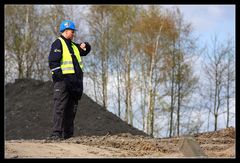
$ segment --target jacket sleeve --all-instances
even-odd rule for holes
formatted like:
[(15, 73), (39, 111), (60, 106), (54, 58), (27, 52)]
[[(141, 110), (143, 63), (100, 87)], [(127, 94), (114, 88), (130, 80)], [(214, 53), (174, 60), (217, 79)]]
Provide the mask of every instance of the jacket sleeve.
[(62, 47), (61, 43), (59, 39), (57, 39), (51, 46), (51, 48), (48, 59), (49, 63), (49, 67), (52, 73), (53, 82), (54, 81), (59, 81), (63, 80), (63, 78), (62, 71), (60, 67), (60, 63), (62, 58)]
[(80, 48), (80, 44), (82, 43), (79, 44), (75, 43), (75, 44), (78, 48), (79, 52), (80, 50), (80, 55), (82, 56), (86, 56), (91, 50), (91, 46), (88, 42), (84, 42), (86, 45), (86, 51), (84, 51), (84, 50)]

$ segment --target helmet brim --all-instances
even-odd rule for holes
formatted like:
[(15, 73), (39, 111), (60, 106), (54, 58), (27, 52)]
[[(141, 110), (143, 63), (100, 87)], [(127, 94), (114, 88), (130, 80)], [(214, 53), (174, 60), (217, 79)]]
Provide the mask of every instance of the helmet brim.
[(66, 30), (70, 30), (79, 31), (77, 29), (67, 28), (59, 32), (64, 32)]

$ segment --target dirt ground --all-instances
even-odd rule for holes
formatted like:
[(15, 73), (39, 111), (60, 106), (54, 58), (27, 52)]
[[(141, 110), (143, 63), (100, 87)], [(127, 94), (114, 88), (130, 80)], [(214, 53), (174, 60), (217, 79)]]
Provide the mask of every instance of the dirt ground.
[[(143, 132), (126, 123), (112, 113), (107, 111), (87, 96), (83, 95), (78, 108), (75, 120), (75, 133), (73, 138), (61, 141), (45, 141), (45, 138), (50, 135), (52, 128), (52, 100), (53, 90), (51, 81), (45, 82), (29, 79), (22, 79), (10, 84), (5, 85), (4, 128), (5, 143), (4, 148), (5, 158), (181, 158), (185, 157), (179, 147), (183, 138), (152, 138)], [(206, 155), (211, 158), (235, 158), (235, 138), (235, 128), (231, 127), (214, 132), (203, 133), (192, 135)]]
[[(179, 147), (181, 142), (182, 138), (152, 138), (144, 136), (137, 135), (133, 135), (126, 133), (116, 135), (94, 136), (80, 136), (71, 138), (66, 140), (58, 141), (34, 140), (9, 140), (5, 141), (5, 158), (186, 158), (181, 151)], [(199, 135), (194, 135), (194, 139), (197, 141), (201, 148), (207, 156), (207, 158), (235, 158), (235, 128), (228, 128), (214, 132), (206, 133)]]

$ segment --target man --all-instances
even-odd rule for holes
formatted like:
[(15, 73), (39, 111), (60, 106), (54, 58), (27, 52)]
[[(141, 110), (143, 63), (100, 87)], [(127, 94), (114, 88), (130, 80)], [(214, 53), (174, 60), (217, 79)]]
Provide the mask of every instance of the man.
[(53, 119), (54, 123), (52, 135), (47, 139), (54, 140), (58, 140), (67, 139), (73, 136), (74, 132), (74, 120), (76, 113), (78, 104), (78, 100), (80, 100), (83, 92), (83, 64), (80, 56), (85, 56), (91, 51), (91, 46), (86, 42), (78, 44), (72, 41), (76, 30), (75, 25), (72, 21), (68, 20), (64, 20), (60, 25), (61, 36), (53, 42), (49, 56), (49, 66), (52, 73), (52, 77), (54, 85), (54, 114)]

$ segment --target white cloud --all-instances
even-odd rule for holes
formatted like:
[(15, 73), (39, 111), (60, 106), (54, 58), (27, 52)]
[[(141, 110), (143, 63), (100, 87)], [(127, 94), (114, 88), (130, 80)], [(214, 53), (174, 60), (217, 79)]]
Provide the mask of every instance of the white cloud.
[(233, 19), (233, 17), (235, 9), (233, 6), (225, 6), (217, 5), (219, 6), (213, 5), (197, 5), (199, 6), (193, 5), (189, 5), (191, 6), (179, 6), (180, 9), (183, 13), (186, 18), (186, 20), (192, 22), (194, 27), (198, 30), (204, 30), (208, 29), (209, 30), (213, 29), (220, 24), (221, 24), (227, 20), (232, 19)]
[(184, 18), (186, 22), (191, 23), (194, 31), (193, 32), (198, 36), (202, 37), (206, 40), (207, 38), (208, 40), (215, 34), (217, 34), (221, 39), (225, 39), (227, 36), (232, 35), (230, 36), (235, 36), (235, 6), (233, 5), (165, 5), (162, 7), (169, 8), (175, 6), (179, 7), (180, 10), (183, 14)]

